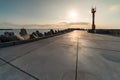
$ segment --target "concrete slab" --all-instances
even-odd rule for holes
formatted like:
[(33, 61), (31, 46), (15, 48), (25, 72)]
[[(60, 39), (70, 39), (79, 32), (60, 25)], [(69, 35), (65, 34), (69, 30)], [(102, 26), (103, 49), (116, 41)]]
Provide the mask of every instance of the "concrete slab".
[[(118, 37), (110, 36), (106, 35), (92, 34), (82, 31), (74, 31), (69, 33), (51, 38), (44, 40), (39, 41), (27, 44), (25, 44), (8, 48), (2, 49), (0, 51), (0, 56), (6, 60), (10, 61), (13, 64), (23, 70), (35, 76), (41, 80), (74, 80), (75, 76), (76, 64), (76, 59), (77, 51), (79, 55), (78, 58), (78, 80), (119, 80), (120, 78), (120, 68), (119, 70), (120, 64), (120, 53), (119, 49), (120, 43), (120, 38)], [(77, 45), (78, 43), (79, 47), (77, 49)], [(10, 76), (12, 75), (8, 75), (6, 76)], [(14, 54), (12, 53), (15, 52)], [(8, 72), (10, 71), (5, 71)]]
[(12, 66), (0, 59), (0, 63), (4, 65), (1, 65), (0, 68), (0, 80), (37, 80), (35, 79), (29, 75), (24, 72), (23, 72), (20, 70)]
[(6, 63), (0, 60), (0, 66), (4, 64)]
[[(1, 48), (0, 51), (0, 57), (6, 60), (7, 61), (12, 61), (21, 57), (30, 53), (31, 52), (43, 47), (44, 47), (54, 42), (58, 39), (60, 38), (56, 36), (57, 37), (51, 38), (50, 38), (38, 41), (26, 44), (18, 45), (10, 47), (5, 48)], [(1, 62), (0, 65), (2, 65)]]
[(105, 50), (101, 50), (89, 48), (83, 48), (79, 47), (79, 59), (78, 63), (79, 61), (78, 67), (79, 65), (78, 70), (78, 80), (119, 80), (120, 78), (120, 68), (119, 70), (120, 64), (120, 52), (117, 52)]
[(9, 65), (4, 65), (0, 67), (0, 80), (35, 80), (35, 79), (22, 72), (18, 70), (13, 67), (12, 67)]
[[(120, 47), (119, 49), (120, 43), (119, 41), (115, 41), (109, 40), (110, 41), (106, 40), (102, 40), (96, 39), (97, 40), (92, 39), (94, 40), (84, 39), (80, 39), (79, 44), (80, 42), (80, 46), (86, 47), (97, 48), (105, 49), (112, 50), (120, 52)], [(103, 39), (104, 39), (104, 38), (103, 37)]]
[[(20, 67), (22, 69), (36, 76), (41, 80), (74, 80), (75, 68), (76, 51), (76, 44), (77, 43), (73, 44), (72, 39), (71, 41), (67, 41), (70, 40), (69, 37), (66, 41), (65, 37), (63, 38), (62, 38), (58, 40), (52, 44), (48, 46), (44, 47), (46, 48), (41, 48), (35, 51), (34, 51), (27, 55), (12, 62), (12, 64), (13, 64)], [(63, 35), (66, 36), (67, 38), (67, 35)]]

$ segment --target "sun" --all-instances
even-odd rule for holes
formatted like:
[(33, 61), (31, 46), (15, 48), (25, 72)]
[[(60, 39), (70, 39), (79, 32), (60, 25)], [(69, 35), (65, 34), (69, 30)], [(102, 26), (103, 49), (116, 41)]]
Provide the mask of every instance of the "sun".
[(72, 21), (76, 21), (77, 20), (78, 14), (75, 10), (71, 10), (68, 15), (68, 16), (71, 22)]

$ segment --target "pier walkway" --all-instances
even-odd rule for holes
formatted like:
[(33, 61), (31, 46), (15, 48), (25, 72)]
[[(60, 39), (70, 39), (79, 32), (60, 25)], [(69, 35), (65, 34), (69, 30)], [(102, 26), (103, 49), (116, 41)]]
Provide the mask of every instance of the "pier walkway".
[(0, 49), (0, 80), (120, 80), (120, 38), (112, 36), (95, 34), (88, 33), (85, 31), (72, 31), (72, 32), (57, 36), (42, 40), (25, 44), (19, 45), (14, 46)]

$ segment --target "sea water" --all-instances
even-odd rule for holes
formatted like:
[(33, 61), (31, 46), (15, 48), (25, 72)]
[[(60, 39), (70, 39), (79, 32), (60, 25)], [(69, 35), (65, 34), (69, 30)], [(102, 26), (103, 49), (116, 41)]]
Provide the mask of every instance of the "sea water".
[[(32, 34), (34, 32), (38, 30), (41, 33), (47, 32), (50, 31), (50, 29), (26, 29), (28, 33), (28, 34)], [(11, 29), (11, 30), (8, 30), (6, 29), (6, 30), (0, 30), (0, 35), (3, 35), (4, 34), (4, 32), (13, 32), (19, 34), (20, 31), (20, 29)], [(53, 29), (53, 30), (58, 30), (58, 29)], [(60, 30), (60, 29), (59, 30)]]

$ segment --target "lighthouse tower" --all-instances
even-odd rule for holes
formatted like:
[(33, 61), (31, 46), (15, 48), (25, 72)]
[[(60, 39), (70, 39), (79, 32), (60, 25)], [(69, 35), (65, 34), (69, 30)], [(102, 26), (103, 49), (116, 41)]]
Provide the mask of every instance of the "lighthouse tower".
[(94, 32), (95, 28), (95, 16), (96, 8), (92, 8), (91, 10), (92, 16), (92, 29)]

